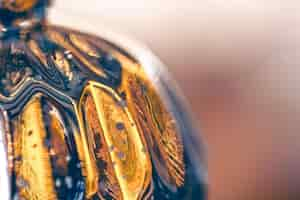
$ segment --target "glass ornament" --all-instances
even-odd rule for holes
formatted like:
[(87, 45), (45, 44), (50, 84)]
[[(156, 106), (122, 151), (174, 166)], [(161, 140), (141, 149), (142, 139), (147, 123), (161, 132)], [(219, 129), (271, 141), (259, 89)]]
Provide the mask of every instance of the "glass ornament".
[(199, 134), (193, 126), (193, 122), (183, 102), (183, 98), (173, 81), (169, 78), (160, 62), (147, 50), (139, 49), (135, 53), (117, 42), (66, 28), (49, 25), (45, 16), (49, 4), (49, 0), (0, 0), (0, 172), (0, 190), (1, 200), (91, 200), (106, 199), (125, 200), (148, 199), (191, 199), (204, 200), (206, 195), (206, 171), (203, 165), (202, 147)]

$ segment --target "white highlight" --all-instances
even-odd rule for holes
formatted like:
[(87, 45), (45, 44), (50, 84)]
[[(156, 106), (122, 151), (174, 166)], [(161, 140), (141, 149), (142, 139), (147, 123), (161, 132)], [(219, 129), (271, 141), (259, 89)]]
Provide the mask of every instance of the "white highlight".
[(4, 121), (3, 116), (0, 116), (0, 158), (0, 190), (1, 200), (10, 200), (10, 184), (8, 170), (8, 162), (6, 146), (5, 137), (5, 129), (3, 123)]

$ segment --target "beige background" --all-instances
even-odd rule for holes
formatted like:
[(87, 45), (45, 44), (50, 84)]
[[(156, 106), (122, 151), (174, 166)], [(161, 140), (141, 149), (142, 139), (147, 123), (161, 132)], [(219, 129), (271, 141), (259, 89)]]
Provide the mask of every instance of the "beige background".
[(201, 124), (201, 128), (208, 147), (208, 159), (210, 190), (210, 200), (217, 200), (288, 200), (299, 199), (300, 177), (300, 133), (300, 67), (300, 30), (299, 3), (295, 0), (171, 0), (112, 0), (108, 1), (100, 0), (69, 0), (57, 1), (51, 13), (51, 20), (56, 23), (77, 27), (79, 29), (97, 32), (101, 32), (103, 26), (137, 39), (147, 44), (169, 67), (179, 82), (189, 100), (194, 111)]

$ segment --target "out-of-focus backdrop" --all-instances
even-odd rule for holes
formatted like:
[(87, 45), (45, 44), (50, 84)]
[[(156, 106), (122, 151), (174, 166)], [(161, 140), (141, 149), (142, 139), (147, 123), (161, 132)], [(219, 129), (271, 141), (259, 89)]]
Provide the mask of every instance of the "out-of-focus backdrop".
[(155, 52), (169, 68), (176, 78), (188, 99), (200, 124), (203, 136), (207, 144), (209, 177), (209, 200), (298, 200), (300, 196), (300, 14), (300, 4), (295, 0), (152, 0), (108, 0), (69, 0), (61, 1), (57, 0), (51, 13), (51, 22), (70, 26), (74, 26), (79, 29), (96, 32), (104, 27), (130, 36), (143, 42)]

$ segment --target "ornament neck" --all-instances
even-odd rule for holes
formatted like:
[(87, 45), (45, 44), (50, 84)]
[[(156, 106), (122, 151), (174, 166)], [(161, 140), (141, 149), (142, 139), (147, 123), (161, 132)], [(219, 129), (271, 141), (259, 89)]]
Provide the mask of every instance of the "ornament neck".
[[(47, 8), (50, 0), (25, 0), (21, 1), (15, 0), (0, 0), (0, 39), (4, 37), (9, 37), (9, 36), (21, 33), (25, 33), (34, 29), (41, 26), (45, 21)], [(19, 1), (20, 5), (18, 7), (17, 4)], [(16, 2), (14, 3), (7, 3), (5, 2)], [(28, 2), (32, 2), (32, 4), (28, 4)], [(25, 7), (21, 7), (22, 4)]]

